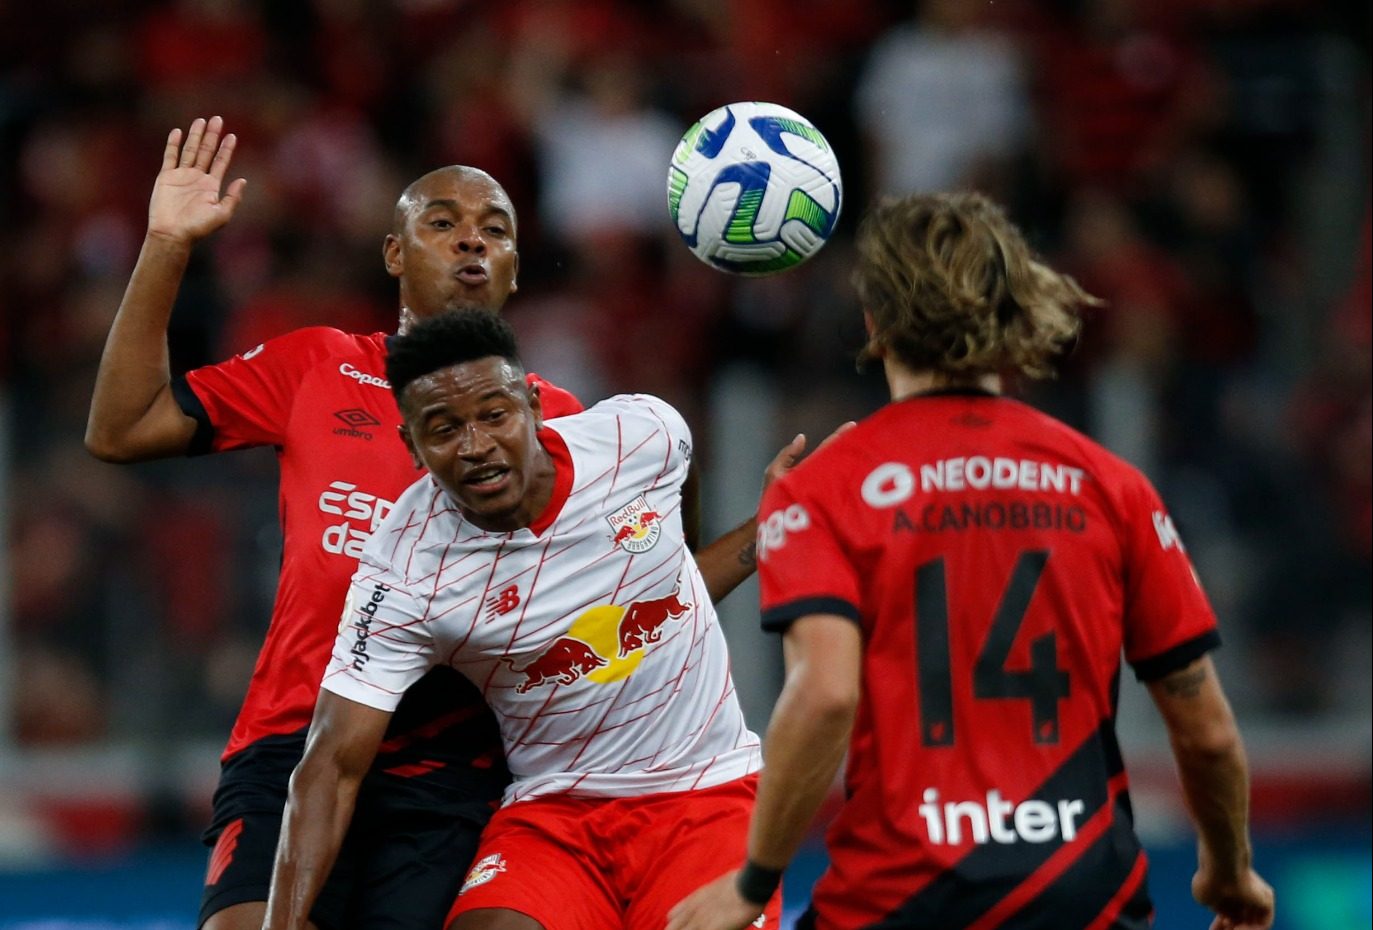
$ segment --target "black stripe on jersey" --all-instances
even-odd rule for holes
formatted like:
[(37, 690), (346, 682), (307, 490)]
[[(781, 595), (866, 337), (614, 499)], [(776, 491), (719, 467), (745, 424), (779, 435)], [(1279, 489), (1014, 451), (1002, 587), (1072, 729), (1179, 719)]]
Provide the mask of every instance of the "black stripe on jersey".
[(1155, 681), (1190, 664), (1221, 645), (1219, 633), (1213, 629), (1180, 644), (1160, 654), (1131, 664), (1137, 678), (1141, 682)]
[(828, 597), (817, 597), (791, 601), (765, 611), (762, 615), (762, 628), (769, 632), (784, 632), (793, 622), (802, 617), (814, 614), (833, 614), (846, 618), (861, 626), (861, 614), (857, 606), (842, 598)]
[[(884, 918), (868, 926), (865, 930), (908, 930), (935, 926), (943, 930), (958, 930), (976, 921), (1026, 880), (1063, 846), (1062, 838), (1044, 843), (1017, 842), (1008, 844), (990, 842), (976, 846), (951, 869), (944, 872)], [(1054, 803), (1060, 799), (1079, 799), (1084, 807), (1078, 823), (1085, 823), (1106, 804), (1109, 794), (1108, 780), (1124, 770), (1114, 730), (1114, 718), (1109, 718), (1029, 797)], [(1133, 832), (1133, 818), (1127, 794), (1122, 790), (1117, 800), (1114, 820), (1106, 831), (1112, 853), (1126, 860), (1126, 875), (1140, 849)], [(1107, 898), (1120, 887), (1099, 874), (1081, 877), (1071, 865), (1066, 872), (1086, 883), (1075, 890), (1082, 893), (1099, 881), (1110, 886)], [(1063, 887), (1063, 893), (1072, 894), (1075, 889)], [(1059, 887), (1062, 877), (1050, 887)]]
[[(1129, 878), (1141, 852), (1130, 831), (1119, 829), (1118, 824), (1129, 821), (1129, 813), (1120, 802), (1126, 797), (1123, 792), (1117, 799), (1114, 821), (1111, 827), (1038, 895), (1005, 921), (1005, 925), (1020, 930), (1078, 930), (1089, 926), (1107, 907)], [(1152, 907), (1147, 892), (1147, 877), (1142, 876), (1138, 887), (1121, 909), (1111, 924), (1112, 930), (1148, 930)]]
[(182, 412), (196, 421), (196, 428), (186, 452), (190, 456), (202, 455), (211, 452), (215, 431), (209, 416), (200, 399), (195, 393), (183, 375), (174, 379), (171, 384), (172, 393)]

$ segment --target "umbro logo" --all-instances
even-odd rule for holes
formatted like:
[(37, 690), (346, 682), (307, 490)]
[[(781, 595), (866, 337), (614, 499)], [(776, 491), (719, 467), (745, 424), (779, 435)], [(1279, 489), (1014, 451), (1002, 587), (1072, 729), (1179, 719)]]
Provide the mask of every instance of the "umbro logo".
[(365, 432), (363, 428), (380, 426), (381, 422), (372, 414), (363, 408), (351, 408), (334, 412), (333, 416), (345, 425), (333, 430), (333, 434), (364, 439), (370, 441), (373, 437), (370, 432)]

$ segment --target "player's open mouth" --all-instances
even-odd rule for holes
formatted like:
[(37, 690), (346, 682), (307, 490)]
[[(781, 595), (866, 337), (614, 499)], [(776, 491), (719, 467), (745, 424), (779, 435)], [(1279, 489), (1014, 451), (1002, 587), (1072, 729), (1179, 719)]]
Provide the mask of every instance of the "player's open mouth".
[(503, 489), (510, 473), (509, 468), (504, 466), (482, 466), (469, 472), (463, 479), (463, 485), (477, 491), (488, 492)]
[(488, 280), (489, 276), (485, 268), (477, 263), (463, 267), (457, 271), (456, 276), (459, 280), (466, 284), (475, 285), (483, 284)]

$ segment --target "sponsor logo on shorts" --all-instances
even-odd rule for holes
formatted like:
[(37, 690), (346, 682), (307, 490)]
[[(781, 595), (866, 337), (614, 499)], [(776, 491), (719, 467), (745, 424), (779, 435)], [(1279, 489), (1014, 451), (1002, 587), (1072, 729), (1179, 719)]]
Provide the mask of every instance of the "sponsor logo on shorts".
[(206, 886), (212, 886), (218, 883), (233, 860), (239, 838), (244, 826), (243, 818), (241, 817), (230, 822), (219, 835), (212, 853), (205, 880)]
[(461, 888), (459, 895), (465, 893), (472, 889), (488, 883), (499, 874), (507, 871), (507, 866), (502, 854), (496, 853), (487, 856), (475, 863), (470, 870)]
[(250, 360), (260, 354), (265, 349), (265, 344), (260, 344), (255, 347), (241, 354), (240, 358), (245, 361)]
[(660, 514), (653, 510), (644, 496), (640, 495), (614, 513), (606, 517), (613, 531), (613, 542), (628, 552), (636, 554), (644, 552), (652, 548), (661, 536)]

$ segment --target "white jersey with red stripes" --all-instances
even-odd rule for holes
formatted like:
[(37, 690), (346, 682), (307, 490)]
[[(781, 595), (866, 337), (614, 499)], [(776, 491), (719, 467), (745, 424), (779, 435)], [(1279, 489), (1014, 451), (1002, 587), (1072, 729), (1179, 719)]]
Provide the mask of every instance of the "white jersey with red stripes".
[(538, 437), (556, 464), (553, 500), (531, 526), (507, 533), (487, 532), (473, 525), (428, 474), (407, 490), (374, 533), (358, 565), (323, 688), (383, 711), (394, 709), (405, 689), (436, 664), (448, 663), (474, 681), (498, 717), (513, 781), (504, 803), (555, 793), (595, 797), (619, 797), (717, 786), (761, 768), (759, 741), (744, 722), (730, 674), (726, 646), (711, 600), (682, 533), (681, 492), (691, 455), (691, 433), (677, 410), (653, 396), (621, 395), (547, 424)]

